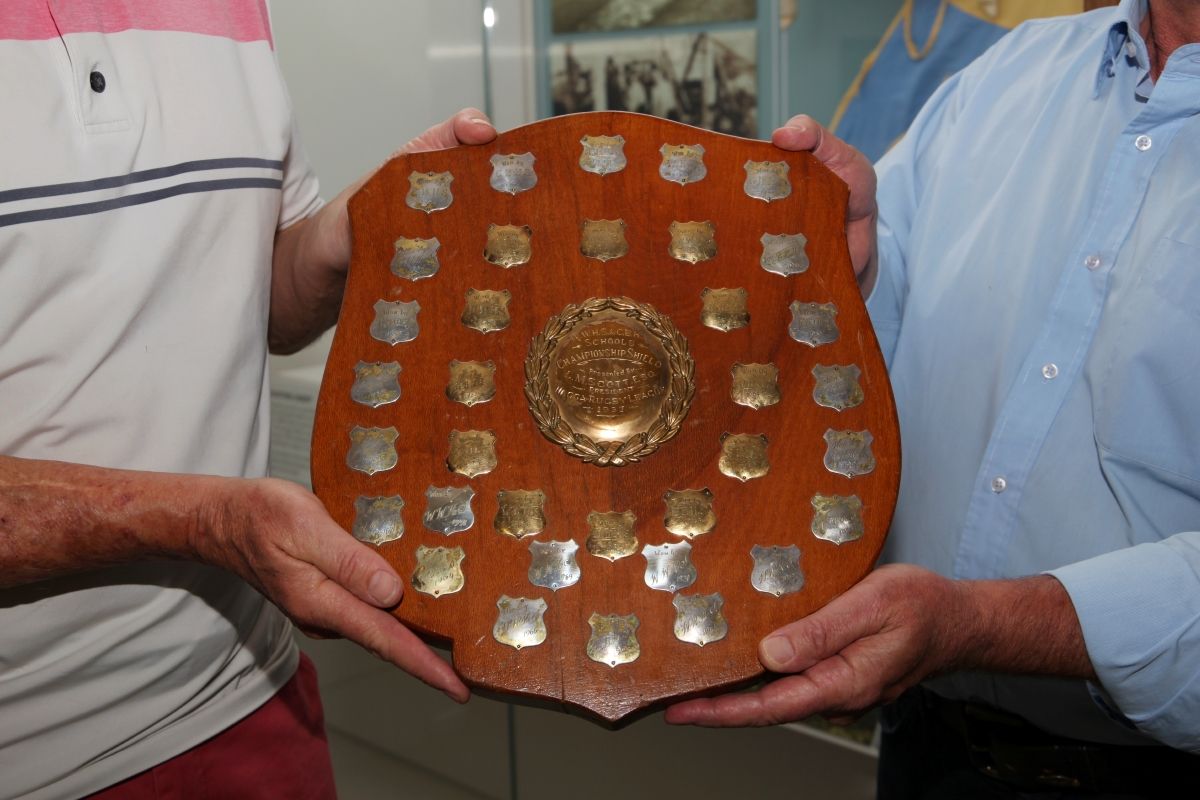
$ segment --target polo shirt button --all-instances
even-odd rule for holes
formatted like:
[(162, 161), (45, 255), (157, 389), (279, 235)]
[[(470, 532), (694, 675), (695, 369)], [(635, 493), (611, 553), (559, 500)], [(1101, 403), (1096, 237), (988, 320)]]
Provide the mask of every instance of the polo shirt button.
[(991, 483), (991, 488), (994, 493), (998, 494), (1004, 492), (1007, 488), (1007, 482), (1005, 478), (1001, 476), (998, 476), (993, 479)]
[(1146, 151), (1150, 149), (1152, 145), (1152, 140), (1150, 136), (1142, 134), (1135, 139), (1134, 146), (1140, 151)]
[(1059, 373), (1059, 369), (1055, 363), (1047, 363), (1042, 367), (1041, 372), (1043, 376), (1046, 380), (1052, 380), (1057, 377)]
[(89, 80), (91, 89), (97, 93), (103, 93), (106, 87), (106, 80), (103, 74), (97, 70), (90, 73)]

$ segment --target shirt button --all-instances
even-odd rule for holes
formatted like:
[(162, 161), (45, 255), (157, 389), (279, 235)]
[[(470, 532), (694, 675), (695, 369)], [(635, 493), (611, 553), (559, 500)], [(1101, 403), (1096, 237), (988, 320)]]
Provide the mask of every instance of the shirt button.
[(1150, 136), (1143, 134), (1137, 137), (1134, 143), (1136, 148), (1140, 151), (1146, 151), (1150, 149), (1152, 145), (1152, 140)]
[(1007, 487), (1007, 482), (1005, 478), (1001, 476), (994, 478), (991, 483), (991, 488), (993, 492), (998, 494), (1003, 492)]
[(1044, 378), (1048, 380), (1052, 380), (1058, 376), (1059, 370), (1056, 364), (1052, 363), (1048, 363), (1042, 367), (1041, 372)]
[(1090, 270), (1095, 270), (1101, 266), (1102, 261), (1099, 255), (1095, 254), (1089, 254), (1084, 260), (1084, 265)]
[(97, 70), (90, 73), (89, 80), (91, 89), (97, 93), (103, 93), (106, 87), (106, 80), (103, 74)]

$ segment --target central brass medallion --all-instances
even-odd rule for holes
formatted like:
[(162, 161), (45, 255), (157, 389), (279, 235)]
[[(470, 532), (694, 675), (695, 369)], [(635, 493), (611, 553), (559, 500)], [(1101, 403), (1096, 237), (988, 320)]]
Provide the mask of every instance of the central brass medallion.
[(622, 297), (590, 299), (578, 305), (570, 305), (549, 321), (544, 331), (532, 340), (526, 364), (526, 395), (531, 413), (543, 434), (570, 454), (600, 466), (622, 466), (647, 456), (678, 432), (694, 394), (694, 366), (686, 341), (670, 320), (650, 306)]

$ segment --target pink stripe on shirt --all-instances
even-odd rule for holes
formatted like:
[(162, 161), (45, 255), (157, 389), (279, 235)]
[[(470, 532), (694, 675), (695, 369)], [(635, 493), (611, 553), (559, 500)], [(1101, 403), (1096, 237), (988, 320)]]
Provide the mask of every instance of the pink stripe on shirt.
[(0, 40), (43, 40), (76, 33), (114, 33), (127, 30), (176, 31), (224, 37), (242, 42), (265, 41), (273, 47), (265, 0), (3, 0), (0, 4)]

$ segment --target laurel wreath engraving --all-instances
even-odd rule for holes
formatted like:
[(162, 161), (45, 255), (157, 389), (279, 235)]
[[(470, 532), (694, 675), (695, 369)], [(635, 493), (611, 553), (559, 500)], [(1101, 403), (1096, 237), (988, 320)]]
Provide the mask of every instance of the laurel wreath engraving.
[[(598, 466), (622, 466), (640, 461), (678, 433), (695, 393), (694, 366), (686, 340), (670, 320), (646, 304), (640, 304), (627, 297), (591, 298), (580, 304), (570, 304), (548, 322), (544, 330), (531, 341), (525, 365), (525, 394), (532, 416), (545, 437), (560, 446), (571, 455)], [(670, 378), (666, 400), (658, 417), (646, 431), (637, 433), (624, 441), (597, 441), (575, 430), (562, 420), (549, 391), (549, 377), (552, 354), (560, 339), (578, 325), (598, 313), (607, 310), (616, 311), (639, 322), (661, 342), (667, 352)]]

